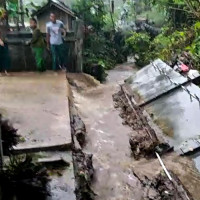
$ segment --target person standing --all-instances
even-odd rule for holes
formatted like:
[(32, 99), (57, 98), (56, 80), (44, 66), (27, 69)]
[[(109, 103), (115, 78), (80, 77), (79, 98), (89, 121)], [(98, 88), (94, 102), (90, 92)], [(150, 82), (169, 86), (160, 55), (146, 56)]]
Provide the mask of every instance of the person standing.
[(30, 21), (30, 28), (32, 29), (33, 33), (32, 40), (30, 42), (33, 52), (34, 53), (37, 67), (37, 70), (41, 72), (45, 71), (45, 67), (44, 54), (45, 48), (46, 46), (45, 41), (41, 32), (37, 27), (37, 20), (35, 18), (31, 18)]
[(2, 70), (5, 74), (5, 75), (9, 75), (7, 71), (10, 67), (10, 57), (9, 52), (8, 45), (6, 41), (6, 36), (8, 31), (8, 27), (6, 23), (6, 19), (7, 15), (6, 11), (5, 11), (1, 19), (0, 20), (0, 77), (1, 75)]
[(50, 49), (51, 49), (52, 55), (53, 66), (52, 67), (53, 70), (57, 70), (58, 65), (60, 67), (58, 68), (65, 69), (64, 64), (65, 66), (64, 50), (63, 45), (64, 47), (62, 35), (66, 36), (66, 32), (63, 24), (64, 23), (59, 20), (56, 19), (56, 15), (55, 13), (51, 13), (50, 16), (50, 23), (49, 21), (46, 25), (47, 37), (47, 48)]

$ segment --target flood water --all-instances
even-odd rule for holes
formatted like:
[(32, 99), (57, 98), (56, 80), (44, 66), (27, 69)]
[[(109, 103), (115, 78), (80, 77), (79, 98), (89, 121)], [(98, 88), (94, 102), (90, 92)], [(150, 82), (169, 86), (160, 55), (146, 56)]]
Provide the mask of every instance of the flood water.
[[(143, 190), (137, 178), (133, 175), (132, 171), (141, 174), (149, 176), (151, 178), (158, 174), (162, 169), (157, 159), (153, 159), (149, 160), (143, 159), (136, 161), (130, 156), (131, 152), (129, 142), (129, 135), (132, 130), (128, 127), (122, 125), (122, 120), (119, 116), (119, 111), (116, 110), (113, 105), (112, 95), (119, 90), (119, 84), (121, 83), (131, 75), (132, 75), (136, 72), (131, 67), (124, 65), (108, 72), (107, 83), (93, 87), (83, 80), (77, 79), (75, 75), (70, 75), (79, 87), (78, 91), (76, 87), (72, 87), (75, 103), (79, 111), (79, 113), (86, 126), (87, 132), (87, 144), (84, 150), (85, 151), (93, 154), (93, 159), (95, 171), (95, 179), (93, 185), (94, 192), (97, 194), (96, 200), (143, 200)], [(196, 197), (200, 196), (200, 176), (196, 170), (193, 162), (190, 158), (180, 157), (174, 153), (170, 155), (163, 157), (164, 162), (169, 170), (173, 170), (178, 176), (184, 185), (186, 187), (196, 200), (199, 200)]]
[(98, 195), (96, 199), (99, 200), (130, 200), (135, 199), (140, 200), (142, 192), (140, 190), (137, 186), (137, 181), (132, 173), (131, 166), (133, 159), (131, 158), (129, 146), (129, 133), (131, 132), (130, 128), (122, 125), (122, 120), (119, 116), (119, 112), (114, 108), (113, 103), (112, 96), (119, 88), (119, 83), (123, 83), (123, 80), (127, 78), (135, 72), (129, 67), (125, 66), (123, 69), (119, 68), (118, 69), (109, 71), (109, 75), (106, 83), (95, 88), (90, 88), (80, 93), (73, 91), (76, 105), (85, 124), (87, 129), (87, 137), (88, 142), (85, 151), (90, 152), (94, 155), (93, 159), (95, 171), (95, 180), (93, 184), (94, 191)]

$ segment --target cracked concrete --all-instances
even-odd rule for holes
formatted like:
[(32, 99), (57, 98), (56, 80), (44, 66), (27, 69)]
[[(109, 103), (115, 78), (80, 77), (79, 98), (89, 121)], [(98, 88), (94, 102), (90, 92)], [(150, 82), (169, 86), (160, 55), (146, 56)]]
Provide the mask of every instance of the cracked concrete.
[(4, 118), (8, 119), (12, 124), (14, 128), (18, 129), (18, 134), (23, 137), (23, 142), (18, 145), (14, 150), (34, 151), (34, 148), (38, 150), (44, 148), (45, 150), (51, 147), (57, 147), (62, 146), (66, 147), (71, 145), (71, 135), (67, 93), (67, 85), (66, 74), (63, 72), (49, 72), (41, 73), (31, 72), (25, 73), (13, 73), (8, 77), (0, 77), (0, 112)]

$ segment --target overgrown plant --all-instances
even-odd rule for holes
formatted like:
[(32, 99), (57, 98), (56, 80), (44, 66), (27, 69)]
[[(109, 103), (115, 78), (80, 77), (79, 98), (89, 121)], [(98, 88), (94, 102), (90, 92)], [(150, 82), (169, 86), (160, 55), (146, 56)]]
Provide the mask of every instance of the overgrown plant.
[(142, 67), (148, 63), (150, 59), (149, 57), (150, 53), (151, 40), (150, 36), (146, 33), (139, 33), (133, 32), (132, 36), (129, 37), (126, 41), (127, 47), (129, 50), (129, 54), (131, 54), (135, 55), (136, 64), (140, 67)]
[[(88, 73), (96, 77), (99, 81), (104, 81), (106, 75), (105, 70), (112, 69), (116, 63), (124, 61), (126, 56), (124, 56), (125, 52), (122, 49), (123, 39), (115, 40), (118, 32), (115, 29), (114, 15), (106, 4), (103, 0), (77, 0), (73, 8), (76, 13), (84, 22), (85, 27), (84, 50), (84, 72)], [(109, 25), (105, 23), (109, 21)], [(110, 20), (107, 18), (110, 17)]]
[(47, 171), (44, 167), (34, 162), (33, 157), (34, 156), (28, 155), (21, 155), (17, 156), (10, 156), (10, 161), (6, 164), (5, 164), (4, 168), (0, 173), (0, 182), (1, 188), (5, 194), (8, 193), (8, 195), (13, 193), (14, 194), (18, 196), (18, 195), (25, 197), (27, 197), (31, 199), (35, 198), (44, 197), (48, 194), (47, 189), (48, 176)]
[(134, 32), (131, 37), (129, 37), (126, 41), (128, 47), (131, 53), (135, 55), (136, 63), (139, 66), (145, 66), (145, 65), (150, 63), (150, 61), (159, 58), (166, 62), (170, 62), (173, 58), (174, 56), (179, 55), (187, 48), (194, 56), (194, 51), (196, 52), (198, 48), (198, 38), (194, 41), (192, 46), (187, 46), (191, 44), (194, 38), (195, 33), (194, 32), (191, 28), (184, 29), (181, 31), (176, 30), (172, 29), (165, 27), (167, 28), (163, 28), (162, 33), (155, 37), (156, 38), (149, 38), (151, 37), (147, 34), (149, 33), (136, 33)]

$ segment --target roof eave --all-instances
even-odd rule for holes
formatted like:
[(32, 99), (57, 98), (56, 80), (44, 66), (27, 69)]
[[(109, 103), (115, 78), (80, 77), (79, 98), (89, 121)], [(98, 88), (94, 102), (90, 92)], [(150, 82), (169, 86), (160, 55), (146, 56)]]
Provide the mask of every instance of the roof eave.
[(33, 12), (32, 16), (36, 16), (40, 14), (46, 10), (48, 6), (51, 7), (52, 5), (60, 9), (73, 17), (75, 17), (75, 13), (71, 11), (71, 10), (56, 3), (52, 2), (48, 2), (47, 4), (34, 13)]
[(75, 13), (74, 13), (69, 9), (58, 4), (53, 2), (51, 2), (50, 5), (51, 7), (53, 5), (67, 13), (74, 17), (75, 17)]

